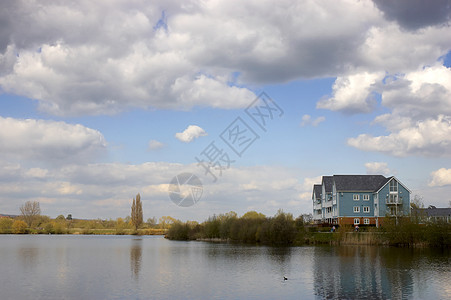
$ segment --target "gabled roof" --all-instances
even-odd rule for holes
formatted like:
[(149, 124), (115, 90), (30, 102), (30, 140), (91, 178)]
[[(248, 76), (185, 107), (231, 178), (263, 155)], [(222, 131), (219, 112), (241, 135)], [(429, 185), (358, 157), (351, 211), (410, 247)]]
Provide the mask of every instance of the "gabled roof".
[(323, 176), (322, 179), (322, 185), (326, 186), (325, 187), (325, 192), (328, 193), (332, 193), (333, 177), (334, 176)]
[(321, 198), (322, 186), (318, 184), (315, 184), (313, 190), (313, 194), (316, 195), (316, 198)]
[(337, 191), (369, 191), (373, 192), (376, 191), (386, 184), (391, 178), (387, 178), (381, 175), (334, 175), (333, 180), (335, 183)]
[(392, 176), (386, 179), (388, 180), (378, 188), (376, 192), (378, 192), (392, 179), (396, 180), (398, 183), (398, 184), (402, 185), (405, 189), (411, 193), (410, 189), (409, 189), (403, 184), (394, 176)]

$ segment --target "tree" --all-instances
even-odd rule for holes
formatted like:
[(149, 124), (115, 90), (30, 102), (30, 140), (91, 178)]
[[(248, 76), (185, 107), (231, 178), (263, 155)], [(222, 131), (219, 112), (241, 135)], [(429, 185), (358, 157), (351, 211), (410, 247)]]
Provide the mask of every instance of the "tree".
[(411, 208), (416, 209), (424, 208), (423, 197), (419, 196), (420, 195), (415, 195), (413, 199), (412, 199), (410, 204), (411, 206)]
[(22, 234), (26, 233), (27, 229), (27, 225), (24, 221), (20, 220), (15, 220), (13, 224), (12, 225), (12, 230), (14, 234)]
[(149, 218), (147, 219), (147, 223), (150, 227), (154, 227), (157, 223), (157, 221), (156, 217), (151, 217), (153, 218)]
[(143, 222), (143, 217), (142, 204), (140, 199), (140, 195), (139, 192), (136, 196), (136, 200), (134, 197), (131, 209), (131, 221), (136, 230), (140, 227)]
[(248, 211), (240, 218), (245, 219), (264, 219), (267, 217), (264, 214), (256, 212), (257, 211)]
[(168, 227), (172, 226), (172, 224), (176, 223), (177, 220), (172, 217), (168, 216), (164, 216), (159, 219), (159, 224), (162, 229), (166, 229)]
[(39, 202), (35, 201), (27, 201), (25, 204), (20, 207), (20, 210), (24, 220), (28, 226), (30, 228), (32, 224), (35, 219), (40, 216), (41, 211)]

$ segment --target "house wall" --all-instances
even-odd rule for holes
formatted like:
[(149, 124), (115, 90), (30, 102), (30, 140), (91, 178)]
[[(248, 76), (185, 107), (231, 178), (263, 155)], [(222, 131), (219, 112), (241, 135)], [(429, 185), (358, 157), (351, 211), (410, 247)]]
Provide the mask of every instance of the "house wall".
[(317, 210), (323, 211), (322, 210), (322, 204), (320, 195), (317, 195), (314, 191), (313, 193), (312, 199), (313, 205), (313, 217), (314, 221), (320, 221), (322, 218), (321, 212), (320, 214), (317, 214)]
[[(374, 203), (373, 196), (371, 192), (342, 192), (338, 191), (338, 205), (339, 217), (374, 217)], [(359, 200), (357, 201), (353, 200), (353, 194), (359, 195)], [(369, 201), (363, 200), (363, 195), (369, 195)], [(358, 206), (360, 210), (358, 213), (354, 212), (354, 206)], [(363, 211), (363, 207), (369, 207), (369, 212), (365, 213)]]
[[(375, 226), (376, 224), (376, 218), (374, 217), (339, 217), (338, 220), (338, 224), (342, 226), (345, 225), (350, 225), (354, 226), (354, 220), (355, 218), (359, 218), (360, 222), (359, 226), (367, 225), (371, 225)], [(369, 219), (369, 224), (364, 224), (364, 219)], [(379, 224), (381, 224), (381, 218), (379, 218)]]
[[(398, 215), (403, 215), (405, 216), (410, 214), (410, 192), (400, 184), (398, 182), (398, 194), (399, 200), (402, 200), (402, 205), (398, 205)], [(385, 217), (389, 211), (389, 207), (394, 205), (387, 204), (387, 199), (390, 193), (389, 188), (389, 182), (378, 192), (379, 198), (379, 210), (378, 212), (380, 217)]]

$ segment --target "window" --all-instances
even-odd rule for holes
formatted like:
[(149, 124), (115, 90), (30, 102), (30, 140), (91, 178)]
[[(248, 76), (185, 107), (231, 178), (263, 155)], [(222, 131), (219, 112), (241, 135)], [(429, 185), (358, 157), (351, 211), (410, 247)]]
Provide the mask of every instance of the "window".
[(390, 187), (390, 192), (396, 192), (394, 193), (398, 192), (398, 185), (397, 181), (393, 180), (390, 181), (389, 189)]
[(370, 219), (368, 218), (364, 218), (364, 223), (365, 225), (369, 225), (370, 223)]
[(359, 213), (360, 211), (360, 207), (358, 206), (354, 206), (353, 209), (354, 213)]
[(369, 201), (370, 199), (369, 195), (368, 194), (364, 194), (363, 197), (363, 201)]
[(356, 225), (360, 224), (360, 219), (358, 218), (354, 218), (354, 225)]
[(363, 209), (364, 214), (365, 213), (369, 213), (370, 211), (370, 207), (368, 206), (364, 206)]
[(359, 201), (359, 194), (353, 194), (353, 200), (355, 201)]

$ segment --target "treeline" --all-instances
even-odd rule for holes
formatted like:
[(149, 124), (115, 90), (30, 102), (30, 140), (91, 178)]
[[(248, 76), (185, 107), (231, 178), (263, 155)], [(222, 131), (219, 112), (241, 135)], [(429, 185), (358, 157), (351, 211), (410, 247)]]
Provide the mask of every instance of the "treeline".
[(94, 219), (89, 220), (81, 219), (73, 219), (71, 216), (65, 217), (61, 215), (53, 219), (47, 216), (37, 215), (27, 224), (26, 220), (22, 215), (15, 218), (4, 217), (0, 218), (0, 234), (116, 234), (120, 235), (125, 234), (143, 234), (141, 235), (165, 234), (170, 226), (176, 221), (174, 218), (167, 216), (160, 218), (159, 222), (157, 225), (156, 218), (150, 218), (137, 229), (133, 223), (130, 216), (123, 218), (112, 219), (108, 220)]
[(336, 232), (330, 232), (332, 227), (322, 227), (314, 226), (306, 216), (300, 216), (296, 219), (290, 214), (279, 210), (274, 217), (267, 217), (254, 211), (247, 213), (238, 218), (236, 213), (232, 212), (211, 217), (201, 224), (190, 221), (184, 223), (179, 221), (175, 222), (168, 231), (166, 238), (176, 240), (213, 240), (272, 245), (332, 244), (337, 245), (342, 244), (363, 243), (385, 245), (446, 247), (451, 246), (451, 223), (433, 223), (421, 224), (413, 218), (408, 217), (400, 218), (386, 218), (384, 225), (380, 228), (361, 226), (358, 232), (354, 232), (354, 226), (337, 226)]
[(279, 210), (274, 217), (267, 217), (260, 213), (254, 211), (248, 212), (241, 217), (237, 217), (236, 212), (231, 212), (211, 217), (206, 221), (200, 224), (193, 222), (176, 222), (168, 231), (166, 237), (170, 239), (179, 240), (188, 240), (205, 239), (230, 241), (248, 243), (257, 243), (277, 245), (290, 245), (297, 244), (304, 241), (305, 231), (305, 222), (302, 216), (294, 219), (292, 215)]

